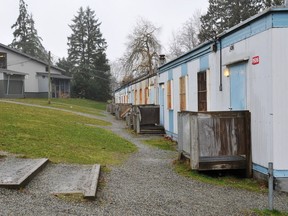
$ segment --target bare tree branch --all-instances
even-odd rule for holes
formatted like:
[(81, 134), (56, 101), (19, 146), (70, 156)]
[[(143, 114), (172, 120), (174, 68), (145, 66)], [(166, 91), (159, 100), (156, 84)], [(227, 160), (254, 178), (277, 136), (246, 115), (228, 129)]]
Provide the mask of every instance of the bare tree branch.
[(169, 44), (169, 51), (171, 56), (175, 58), (189, 51), (195, 47), (199, 44), (198, 36), (201, 26), (200, 19), (201, 15), (201, 11), (200, 10), (196, 10), (193, 14), (186, 22), (182, 24), (181, 29), (177, 31), (178, 33), (173, 32), (172, 34), (172, 38)]
[(139, 76), (139, 75), (147, 73), (152, 74), (155, 70), (158, 65), (158, 57), (161, 50), (161, 46), (159, 40), (157, 39), (157, 35), (161, 29), (156, 27), (149, 21), (142, 18), (138, 20), (131, 34), (128, 35), (128, 39), (126, 52), (123, 58), (125, 60), (123, 65), (126, 71), (135, 76)]

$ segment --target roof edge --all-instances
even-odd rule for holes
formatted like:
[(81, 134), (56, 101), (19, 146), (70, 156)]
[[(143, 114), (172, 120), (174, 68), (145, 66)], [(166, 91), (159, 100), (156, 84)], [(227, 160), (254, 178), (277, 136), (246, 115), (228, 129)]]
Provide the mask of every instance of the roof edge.
[[(26, 57), (37, 62), (42, 64), (47, 65), (48, 63), (42, 60), (38, 59), (34, 57), (24, 53), (14, 48), (12, 48), (8, 46), (1, 43), (0, 42), (0, 47), (4, 47), (3, 48), (11, 51), (15, 53)], [(63, 72), (65, 72), (65, 70), (56, 66), (52, 65), (51, 64), (51, 68), (53, 68), (59, 70)]]

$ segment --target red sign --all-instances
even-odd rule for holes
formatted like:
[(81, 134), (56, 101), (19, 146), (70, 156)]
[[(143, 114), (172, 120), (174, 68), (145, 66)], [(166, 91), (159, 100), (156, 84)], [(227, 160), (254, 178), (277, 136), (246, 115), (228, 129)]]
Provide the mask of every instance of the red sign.
[(252, 58), (252, 65), (255, 65), (260, 63), (260, 59), (259, 56), (255, 56), (253, 57)]

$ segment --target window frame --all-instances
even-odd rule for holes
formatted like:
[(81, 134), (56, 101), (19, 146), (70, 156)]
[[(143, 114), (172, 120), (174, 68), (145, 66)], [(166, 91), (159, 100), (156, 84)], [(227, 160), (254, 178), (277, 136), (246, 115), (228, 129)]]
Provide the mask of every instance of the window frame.
[[(198, 104), (198, 111), (201, 112), (206, 112), (207, 110), (207, 76), (207, 71), (205, 70), (206, 71), (201, 71), (197, 73), (197, 86)], [(201, 79), (203, 80), (200, 80)]]
[(2, 60), (0, 60), (0, 68), (3, 69), (7, 69), (7, 53), (3, 52), (0, 52), (0, 59), (2, 59), (1, 55), (2, 57), (3, 55), (3, 59), (4, 59), (2, 64), (1, 65)]

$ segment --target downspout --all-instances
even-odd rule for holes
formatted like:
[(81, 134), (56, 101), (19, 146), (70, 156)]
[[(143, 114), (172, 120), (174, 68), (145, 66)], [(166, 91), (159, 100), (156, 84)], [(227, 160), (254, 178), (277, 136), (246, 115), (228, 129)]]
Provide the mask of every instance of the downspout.
[(223, 90), (222, 81), (222, 45), (221, 38), (219, 38), (219, 44), (220, 54), (219, 52), (220, 56), (220, 60), (219, 73), (220, 78), (219, 91), (222, 91)]

